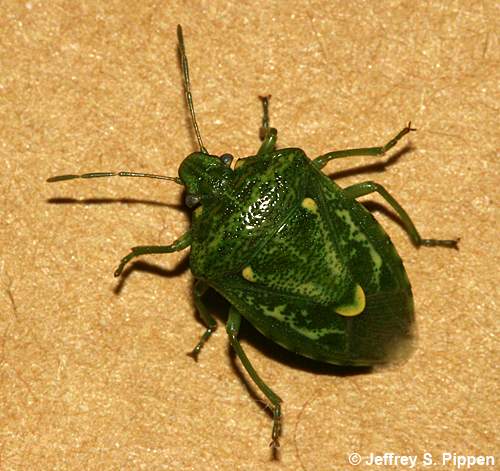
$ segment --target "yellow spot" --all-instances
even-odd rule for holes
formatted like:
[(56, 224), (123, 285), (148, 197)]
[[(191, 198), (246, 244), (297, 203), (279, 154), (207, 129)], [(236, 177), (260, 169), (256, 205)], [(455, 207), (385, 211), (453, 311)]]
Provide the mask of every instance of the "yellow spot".
[(256, 280), (255, 274), (250, 266), (246, 266), (242, 271), (242, 277), (251, 282), (255, 282)]
[(237, 160), (234, 166), (235, 170), (236, 169), (240, 167), (244, 164), (244, 160), (242, 159), (238, 159), (240, 160)]
[(351, 317), (358, 315), (364, 311), (366, 304), (366, 300), (364, 292), (360, 285), (356, 285), (354, 293), (354, 298), (352, 303), (341, 306), (336, 307), (335, 311), (342, 316)]
[(308, 197), (304, 199), (301, 204), (305, 209), (316, 214), (318, 209), (316, 202), (311, 198)]
[(202, 214), (203, 210), (202, 206), (201, 205), (199, 206), (195, 209), (193, 213), (195, 217), (199, 217)]

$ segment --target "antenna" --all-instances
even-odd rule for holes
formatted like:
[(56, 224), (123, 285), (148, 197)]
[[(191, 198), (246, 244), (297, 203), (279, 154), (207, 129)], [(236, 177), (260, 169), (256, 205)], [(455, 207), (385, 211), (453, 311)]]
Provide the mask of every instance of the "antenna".
[(199, 129), (196, 119), (191, 91), (189, 73), (187, 56), (185, 50), (183, 34), (181, 25), (177, 25), (177, 31), (179, 52), (181, 61), (181, 66), (183, 75), (184, 87), (187, 102), (188, 106), (191, 116), (193, 126), (201, 153), (209, 154), (203, 143)]
[(110, 177), (114, 176), (125, 177), (142, 177), (158, 179), (167, 180), (173, 181), (183, 186), (182, 180), (178, 177), (172, 177), (153, 174), (130, 172), (123, 171), (121, 172), (96, 172), (83, 174), (79, 175), (69, 174), (56, 176), (48, 178), (46, 182), (56, 182), (80, 178), (84, 179), (95, 178)]

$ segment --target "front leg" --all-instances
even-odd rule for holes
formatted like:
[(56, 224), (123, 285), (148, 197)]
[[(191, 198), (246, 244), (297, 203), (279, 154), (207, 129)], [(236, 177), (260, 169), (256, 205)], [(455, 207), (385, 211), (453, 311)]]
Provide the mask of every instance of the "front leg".
[(202, 299), (202, 297), (208, 289), (209, 287), (203, 280), (196, 280), (194, 288), (194, 301), (199, 315), (206, 326), (206, 330), (193, 350), (188, 355), (192, 357), (197, 361), (198, 356), (202, 348), (211, 335), (215, 330), (217, 326), (215, 319), (210, 315)]
[(141, 246), (133, 247), (130, 253), (121, 259), (120, 263), (117, 269), (115, 270), (114, 275), (116, 277), (120, 276), (126, 264), (132, 259), (138, 256), (146, 254), (153, 254), (170, 253), (183, 250), (191, 245), (191, 233), (188, 231), (170, 245), (164, 246)]

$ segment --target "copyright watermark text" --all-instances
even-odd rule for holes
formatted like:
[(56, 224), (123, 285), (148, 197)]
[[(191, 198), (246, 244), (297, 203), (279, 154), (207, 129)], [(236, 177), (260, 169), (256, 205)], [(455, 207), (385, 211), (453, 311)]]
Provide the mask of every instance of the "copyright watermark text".
[(421, 455), (407, 455), (389, 452), (381, 454), (371, 453), (365, 456), (355, 452), (350, 452), (347, 457), (348, 463), (356, 467), (361, 464), (375, 467), (380, 466), (391, 466), (397, 468), (416, 468), (418, 464), (423, 467), (439, 465), (457, 469), (470, 469), (475, 467), (488, 466), (495, 466), (495, 457), (490, 455), (466, 455), (449, 452), (444, 452), (440, 454), (433, 454), (426, 452)]

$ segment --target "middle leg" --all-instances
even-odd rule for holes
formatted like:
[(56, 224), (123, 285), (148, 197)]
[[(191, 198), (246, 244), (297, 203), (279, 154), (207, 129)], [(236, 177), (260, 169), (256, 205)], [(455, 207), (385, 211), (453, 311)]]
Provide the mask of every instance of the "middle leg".
[(447, 240), (431, 239), (423, 239), (420, 235), (413, 222), (408, 214), (397, 201), (383, 186), (372, 181), (367, 181), (361, 183), (355, 184), (344, 189), (345, 194), (352, 198), (356, 198), (376, 192), (379, 193), (396, 212), (400, 218), (406, 231), (410, 237), (415, 246), (440, 246), (458, 249), (458, 239)]

